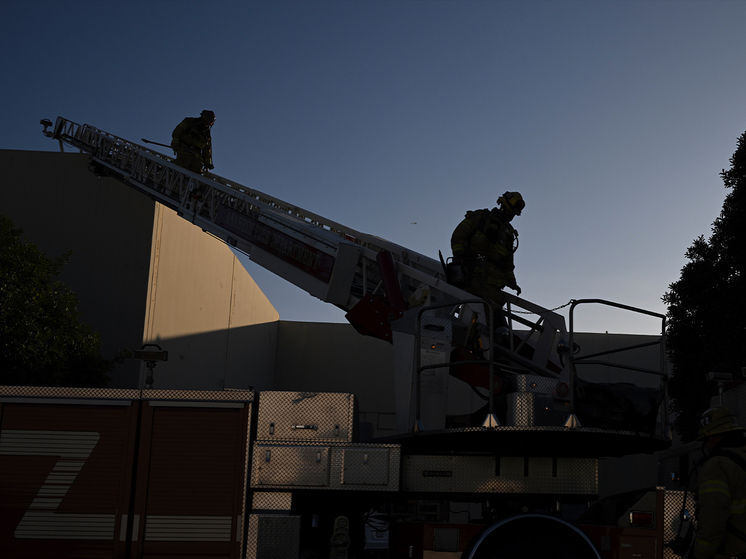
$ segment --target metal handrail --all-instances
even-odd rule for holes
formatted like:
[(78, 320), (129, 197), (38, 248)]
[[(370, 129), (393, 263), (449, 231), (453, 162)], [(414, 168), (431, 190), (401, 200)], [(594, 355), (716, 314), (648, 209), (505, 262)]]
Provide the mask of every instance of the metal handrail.
[[(455, 363), (449, 359), (444, 363), (421, 366), (421, 327), (423, 314), (441, 308), (457, 309), (474, 305), (484, 308), (489, 317), (485, 323), (492, 325), (488, 330), (489, 336), (489, 350), (486, 360), (479, 360), (459, 361), (458, 364), (488, 364), (489, 386), (488, 413), (485, 423), (494, 413), (494, 362), (496, 353), (507, 357), (521, 367), (541, 375), (560, 378), (560, 375), (538, 365), (531, 360), (516, 354), (527, 342), (533, 333), (537, 332), (542, 333), (547, 327), (544, 316), (540, 315), (535, 323), (523, 318), (520, 322), (531, 327), (524, 340), (517, 348), (513, 346), (513, 321), (514, 315), (511, 310), (511, 304), (508, 300), (504, 313), (507, 319), (510, 347), (506, 348), (495, 345), (494, 331), (496, 308), (488, 302), (479, 298), (473, 298), (419, 308), (415, 320), (414, 361), (414, 370), (416, 382), (415, 393), (415, 426), (420, 425), (421, 415), (421, 373), (426, 370), (450, 367)], [(530, 304), (533, 309), (537, 309), (536, 305)], [(564, 333), (555, 328), (556, 332)]]
[[(421, 414), (421, 374), (423, 370), (446, 367), (450, 367), (451, 363), (450, 359), (445, 363), (421, 367), (421, 321), (423, 313), (439, 308), (455, 308), (461, 306), (474, 304), (482, 306), (489, 311), (489, 319), (488, 324), (494, 324), (494, 308), (487, 301), (480, 299), (461, 300), (458, 305), (450, 304), (445, 304), (420, 308), (417, 313), (415, 323), (415, 339), (414, 346), (415, 358), (414, 362), (415, 366), (416, 383), (415, 398), (415, 420), (416, 424), (420, 424)], [(493, 331), (493, 327), (488, 328), (489, 336), (488, 370), (489, 380), (489, 392), (488, 409), (490, 417), (494, 412), (494, 365), (493, 352), (494, 348)]]
[[(667, 389), (668, 377), (666, 353), (666, 315), (647, 310), (601, 299), (579, 299), (571, 301), (569, 313), (569, 343), (570, 387), (571, 408), (574, 412), (575, 384), (575, 365), (592, 364), (598, 364), (660, 376), (664, 394), (661, 409), (661, 434), (669, 437), (668, 420), (668, 396)], [(574, 354), (574, 308), (582, 304), (599, 304), (653, 317), (661, 320), (661, 336), (659, 341), (640, 344), (635, 344), (576, 358)], [(659, 354), (659, 371), (602, 361), (588, 359), (657, 345), (660, 349)]]

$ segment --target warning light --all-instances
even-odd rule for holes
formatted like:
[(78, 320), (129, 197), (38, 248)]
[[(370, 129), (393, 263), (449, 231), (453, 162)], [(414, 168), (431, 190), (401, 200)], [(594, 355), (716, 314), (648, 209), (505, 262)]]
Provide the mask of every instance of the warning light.
[(630, 511), (630, 525), (640, 527), (654, 527), (654, 517), (653, 512), (647, 511)]
[(559, 382), (556, 386), (556, 393), (558, 397), (563, 398), (567, 398), (569, 395), (570, 390), (568, 384), (564, 382)]

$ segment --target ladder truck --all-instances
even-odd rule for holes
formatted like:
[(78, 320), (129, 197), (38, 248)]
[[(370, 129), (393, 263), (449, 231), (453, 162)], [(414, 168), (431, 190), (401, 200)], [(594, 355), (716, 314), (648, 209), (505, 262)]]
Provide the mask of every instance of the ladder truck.
[[(354, 394), (286, 392), (178, 394), (173, 391), (140, 390), (135, 394), (16, 389), (0, 391), (3, 413), (32, 402), (53, 407), (68, 402), (128, 402), (142, 411), (157, 402), (226, 401), (244, 408), (238, 461), (244, 464), (238, 485), (242, 504), (224, 526), (232, 543), (225, 556), (254, 558), (369, 557), (411, 557), (435, 559), (504, 557), (675, 558), (665, 544), (691, 522), (682, 510), (692, 508), (684, 493), (653, 487), (597, 501), (599, 458), (658, 452), (670, 446), (666, 393), (665, 316), (605, 300), (572, 300), (567, 329), (564, 316), (506, 292), (503, 311), (448, 283), (443, 263), (370, 234), (365, 234), (213, 173), (197, 174), (180, 167), (163, 154), (98, 129), (59, 117), (54, 124), (43, 119), (44, 135), (89, 154), (91, 172), (116, 179), (177, 212), (183, 218), (249, 256), (251, 260), (320, 299), (346, 311), (346, 317), (357, 330), (393, 344), (397, 436), (373, 440), (360, 430)], [(583, 355), (575, 341), (573, 314), (578, 305), (603, 305), (661, 320), (661, 337), (652, 342)], [(116, 557), (146, 557), (148, 535), (167, 532), (165, 517), (178, 524), (179, 514), (154, 515), (137, 508), (120, 504), (111, 522)], [(653, 376), (659, 383), (655, 389), (589, 382), (576, 374), (586, 365), (598, 364), (603, 356), (603, 364)], [(608, 354), (623, 355), (650, 346), (659, 347), (659, 367), (652, 369), (608, 361)], [(144, 473), (122, 490), (136, 495)], [(0, 461), (8, 438), (4, 422), (0, 434)], [(498, 316), (506, 322), (500, 336), (492, 327)], [(476, 334), (480, 340), (479, 352), (469, 344)], [(23, 429), (13, 428), (13, 436), (24, 438)], [(147, 432), (138, 426), (135, 439)]]

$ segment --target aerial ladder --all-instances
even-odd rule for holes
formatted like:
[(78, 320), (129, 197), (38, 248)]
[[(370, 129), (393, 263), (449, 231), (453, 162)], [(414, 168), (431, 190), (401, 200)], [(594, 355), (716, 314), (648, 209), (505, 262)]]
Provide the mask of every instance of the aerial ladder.
[[(558, 429), (571, 430), (583, 427), (574, 413), (575, 369), (579, 361), (572, 331), (567, 331), (564, 316), (506, 292), (506, 309), (497, 309), (447, 281), (444, 263), (376, 236), (363, 233), (242, 184), (211, 173), (197, 174), (176, 165), (172, 158), (89, 125), (82, 125), (58, 116), (55, 123), (43, 119), (44, 135), (91, 155), (89, 169), (99, 177), (112, 177), (166, 206), (207, 233), (248, 255), (252, 261), (318, 298), (345, 310), (348, 321), (361, 332), (391, 342), (394, 347), (397, 417), (397, 430), (402, 434), (445, 429), (448, 413), (466, 415), (475, 411), (474, 391), (481, 393), (484, 415), (480, 428), (499, 428), (506, 418), (505, 409), (497, 414), (494, 396), (501, 391), (501, 378), (494, 372), (497, 367), (519, 392), (546, 384), (546, 392), (554, 395), (556, 409), (565, 416)], [(454, 350), (463, 347), (476, 330), (483, 352), (462, 354), (458, 366), (451, 361)], [(516, 402), (502, 403), (514, 412), (507, 422), (533, 426), (533, 417), (516, 418)], [(451, 384), (449, 396), (447, 388), (449, 373), (471, 387), (460, 392)], [(665, 389), (665, 354), (661, 351), (661, 371), (644, 371), (660, 375)], [(595, 300), (573, 302), (573, 306), (586, 302), (597, 302), (664, 317), (622, 305)], [(505, 322), (502, 337), (485, 325)], [(460, 407), (452, 402), (460, 394), (467, 403)], [(661, 429), (668, 429), (664, 418)]]

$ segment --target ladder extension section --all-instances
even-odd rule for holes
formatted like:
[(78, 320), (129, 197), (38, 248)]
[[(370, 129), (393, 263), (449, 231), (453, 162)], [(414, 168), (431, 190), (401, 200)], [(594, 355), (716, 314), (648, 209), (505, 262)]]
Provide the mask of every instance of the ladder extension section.
[[(205, 231), (250, 256), (251, 260), (316, 297), (349, 312), (348, 318), (358, 329), (390, 340), (391, 323), (407, 312), (429, 306), (458, 305), (474, 296), (447, 283), (440, 262), (375, 236), (360, 232), (246, 186), (211, 173), (200, 175), (176, 165), (170, 157), (88, 125), (83, 125), (58, 117), (51, 132), (45, 129), (45, 135), (89, 154), (91, 158), (90, 170), (100, 176), (110, 176), (162, 203)], [(544, 371), (558, 338), (567, 338), (564, 317), (507, 293), (509, 325), (515, 320), (527, 327), (537, 339), (532, 368)], [(539, 316), (535, 322), (513, 313), (516, 307)], [(469, 308), (476, 313), (480, 322), (485, 323), (483, 305), (475, 305)], [(472, 313), (456, 312), (465, 322)]]

